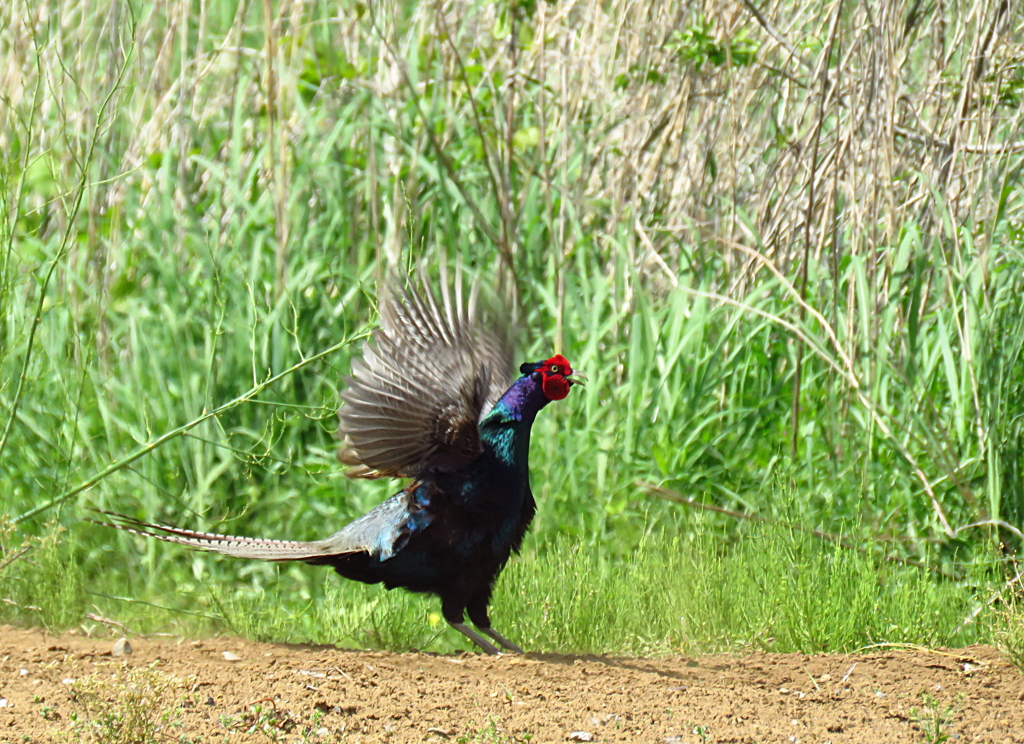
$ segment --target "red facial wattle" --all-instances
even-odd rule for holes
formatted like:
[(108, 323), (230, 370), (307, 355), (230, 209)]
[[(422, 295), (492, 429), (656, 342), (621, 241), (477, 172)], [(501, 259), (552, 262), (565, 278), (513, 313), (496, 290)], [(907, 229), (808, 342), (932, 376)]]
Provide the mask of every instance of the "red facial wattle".
[(573, 373), (572, 367), (566, 358), (561, 355), (557, 355), (544, 362), (538, 370), (542, 376), (542, 391), (551, 400), (562, 400), (568, 395), (571, 384), (567, 377)]
[(570, 385), (568, 381), (563, 378), (549, 377), (545, 377), (542, 383), (542, 389), (546, 396), (551, 400), (560, 400), (565, 398), (569, 394)]

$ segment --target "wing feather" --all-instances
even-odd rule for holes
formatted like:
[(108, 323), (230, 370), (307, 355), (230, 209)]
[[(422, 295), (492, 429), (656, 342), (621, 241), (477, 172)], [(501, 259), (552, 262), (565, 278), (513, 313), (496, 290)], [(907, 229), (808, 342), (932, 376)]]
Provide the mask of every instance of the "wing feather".
[(380, 311), (381, 327), (363, 347), (363, 358), (354, 360), (339, 414), (339, 432), (345, 444), (338, 459), (354, 468), (347, 472), (352, 477), (416, 477), (428, 470), (452, 471), (470, 462), (482, 452), (478, 423), (508, 387), (513, 363), (513, 349), (504, 311), (485, 319), (479, 304), (479, 286), (475, 281), (465, 302), (461, 272), (457, 272), (453, 296), (443, 268), (440, 298), (428, 289), (427, 275), (422, 270), (418, 289), (392, 282), (383, 291)]

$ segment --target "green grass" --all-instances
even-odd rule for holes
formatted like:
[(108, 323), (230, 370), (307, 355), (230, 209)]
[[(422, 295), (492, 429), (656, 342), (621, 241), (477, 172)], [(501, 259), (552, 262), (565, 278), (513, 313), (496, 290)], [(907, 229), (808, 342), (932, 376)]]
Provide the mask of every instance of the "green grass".
[(533, 557), (510, 569), (497, 605), (514, 619), (515, 634), (533, 648), (586, 652), (605, 651), (628, 654), (755, 649), (811, 652), (849, 650), (879, 642), (907, 642), (931, 645), (955, 645), (985, 636), (985, 629), (960, 627), (974, 607), (973, 588), (952, 582), (936, 582), (917, 570), (883, 565), (876, 559), (821, 543), (814, 538), (786, 528), (756, 528), (732, 549), (722, 550), (698, 530), (697, 537), (646, 543), (625, 560), (562, 543), (544, 557)]
[[(968, 580), (938, 579), (923, 571), (836, 546), (792, 527), (756, 526), (732, 547), (719, 546), (705, 520), (697, 518), (685, 537), (653, 536), (625, 557), (603, 546), (586, 547), (562, 537), (542, 551), (532, 550), (511, 564), (499, 581), (492, 612), (494, 625), (531, 651), (641, 655), (760, 649), (783, 652), (847, 651), (877, 643), (912, 643), (933, 646), (963, 645), (989, 639), (993, 628), (987, 617), (975, 622), (979, 591), (999, 576), (995, 568), (977, 565)], [(20, 603), (6, 609), (5, 618), (59, 628), (81, 623), (99, 629), (82, 616), (87, 603), (100, 615), (121, 618), (133, 632), (168, 631), (189, 635), (223, 631), (259, 640), (321, 643), (360, 648), (445, 651), (468, 648), (465, 639), (442, 622), (437, 599), (346, 582), (324, 569), (305, 566), (283, 567), (201, 556), (175, 549), (177, 567), (147, 592), (126, 585), (122, 574), (106, 577), (104, 590), (127, 595), (121, 600), (91, 592), (83, 568), (60, 556), (74, 555), (74, 546), (47, 540), (37, 548), (38, 560), (18, 563), (15, 570), (0, 574), (0, 592)], [(165, 597), (163, 609), (135, 601), (139, 595)], [(193, 577), (184, 575), (191, 562)]]
[(17, 543), (13, 539), (13, 528), (0, 523), (0, 548), (4, 557), (0, 561), (0, 621), (37, 625), (60, 632), (83, 621), (88, 601), (83, 570), (78, 563), (74, 550), (68, 550), (66, 530), (53, 526), (43, 537), (29, 538)]
[[(991, 637), (990, 597), (1013, 594), (1002, 566), (1022, 544), (1024, 433), (1024, 229), (1018, 56), (1001, 49), (982, 65), (966, 51), (985, 42), (988, 21), (955, 5), (930, 7), (906, 26), (883, 62), (865, 6), (837, 16), (835, 45), (820, 37), (838, 7), (830, 0), (777, 6), (776, 28), (792, 30), (801, 65), (748, 15), (656, 4), (643, 14), (627, 2), (585, 3), (560, 17), (553, 6), (518, 4), (503, 17), (490, 2), (394, 7), (311, 2), (291, 10), (218, 0), (204, 6), (50, 0), (32, 24), (19, 4), (0, 10), (1, 60), (10, 73), (0, 116), (0, 386), (0, 513), (17, 525), (7, 541), (41, 540), (33, 552), (0, 566), (0, 620), (68, 627), (92, 611), (141, 631), (235, 632), (261, 638), (309, 638), (372, 646), (451, 648), (461, 641), (431, 623), (432, 601), (343, 584), (314, 569), (247, 565), (148, 543), (86, 523), (90, 506), (213, 531), (300, 539), (323, 535), (383, 500), (397, 484), (346, 481), (334, 459), (337, 393), (373, 317), (379, 278), (393, 265), (459, 263), (488, 276), (511, 277), (518, 299), (523, 360), (563, 352), (591, 383), (545, 411), (535, 429), (531, 469), (540, 511), (523, 558), (510, 566), (496, 599), (495, 622), (534, 649), (631, 652), (766, 646), (789, 649), (849, 648), (878, 640), (949, 644)], [(747, 520), (750, 516), (843, 536), (844, 548)], [(698, 517), (647, 488), (650, 483), (717, 511)], [(930, 137), (965, 144), (948, 164)], [(822, 86), (812, 70), (833, 70), (836, 85)], [(999, 22), (1021, 29), (1019, 8)], [(683, 30), (663, 39), (666, 17)], [(980, 601), (976, 624), (957, 630)]]

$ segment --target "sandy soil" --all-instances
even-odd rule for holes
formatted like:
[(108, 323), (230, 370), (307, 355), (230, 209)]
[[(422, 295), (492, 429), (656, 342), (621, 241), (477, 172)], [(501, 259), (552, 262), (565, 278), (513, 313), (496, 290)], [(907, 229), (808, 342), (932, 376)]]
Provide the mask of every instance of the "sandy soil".
[(688, 743), (713, 742), (939, 742), (938, 733), (952, 741), (1024, 742), (1024, 677), (988, 646), (948, 651), (887, 648), (853, 655), (753, 655), (650, 659), (531, 654), (527, 657), (370, 653), (322, 647), (260, 644), (225, 638), (205, 640), (130, 639), (131, 655), (112, 656), (112, 641), (0, 627), (0, 742), (88, 740), (104, 731), (82, 722), (90, 716), (82, 690), (88, 690), (114, 713), (129, 703), (133, 681), (160, 680), (171, 683), (165, 696), (155, 703), (145, 698), (130, 705), (149, 710), (160, 726), (155, 741), (229, 741), (460, 742), (563, 741)]

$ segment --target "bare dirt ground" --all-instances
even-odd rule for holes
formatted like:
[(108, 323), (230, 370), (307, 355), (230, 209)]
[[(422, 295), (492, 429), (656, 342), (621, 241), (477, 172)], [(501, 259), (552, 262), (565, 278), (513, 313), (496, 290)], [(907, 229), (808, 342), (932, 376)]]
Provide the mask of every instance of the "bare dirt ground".
[[(649, 659), (531, 654), (526, 657), (371, 653), (310, 646), (260, 644), (225, 638), (203, 640), (131, 639), (131, 655), (112, 656), (112, 641), (0, 627), (0, 742), (115, 740), (111, 722), (88, 726), (86, 720), (100, 720), (95, 701), (108, 713), (142, 712), (159, 727), (152, 741), (535, 742), (562, 741), (688, 743), (713, 742), (916, 742), (941, 741), (1024, 742), (1024, 677), (991, 648), (980, 646), (948, 651), (888, 648), (848, 655), (752, 655)], [(154, 682), (168, 685), (163, 697), (145, 692)]]

